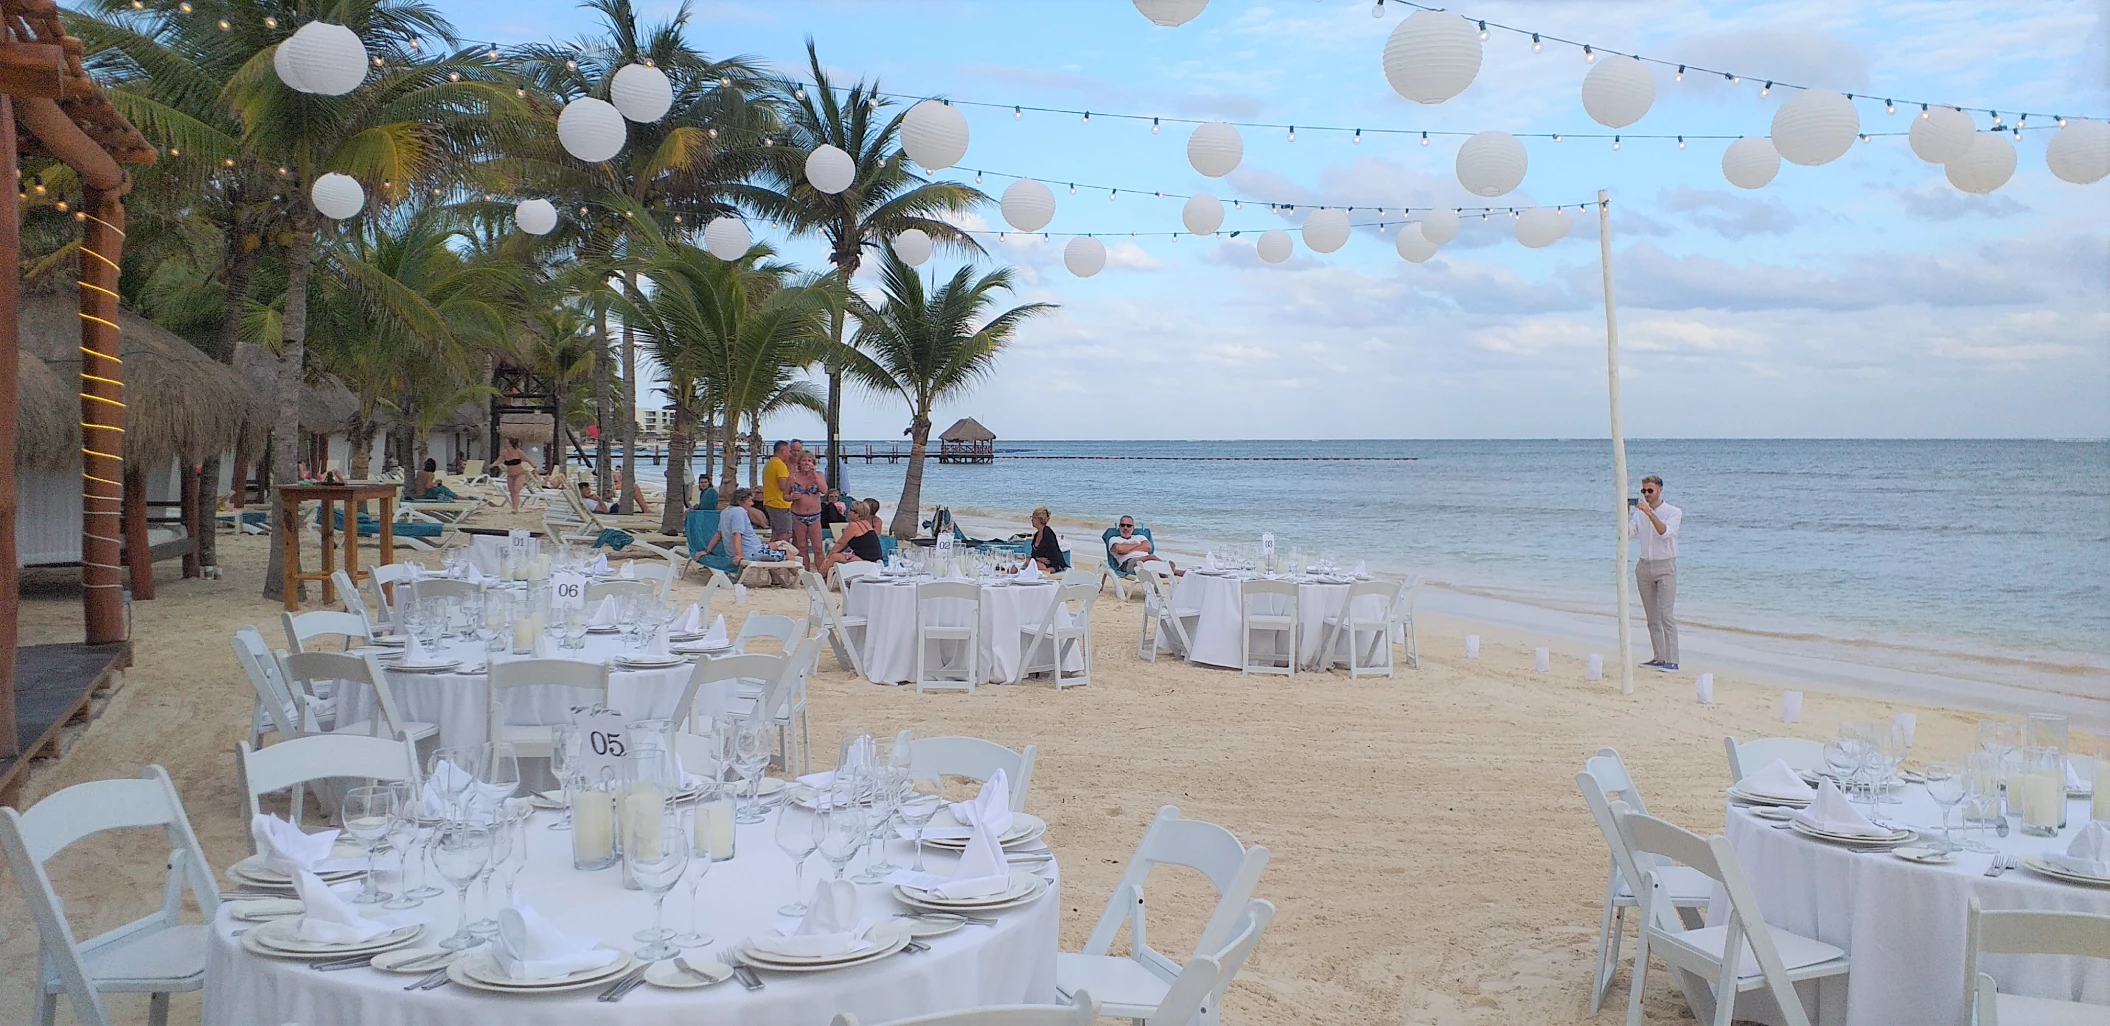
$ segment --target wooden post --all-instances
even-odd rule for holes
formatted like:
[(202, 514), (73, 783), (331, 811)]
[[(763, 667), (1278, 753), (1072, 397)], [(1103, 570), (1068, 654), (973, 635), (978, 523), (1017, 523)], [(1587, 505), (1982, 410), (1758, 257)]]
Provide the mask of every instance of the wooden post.
[[(19, 204), (0, 202), (0, 760), (19, 756), (14, 681), (18, 640), (19, 582), (15, 536), (18, 500), (14, 461), (17, 437), (19, 366), (17, 283), (19, 272)], [(0, 92), (0, 163), (11, 169), (18, 167), (12, 98)], [(0, 41), (12, 34), (0, 29)]]
[(84, 184), (84, 233), (79, 253), (82, 368), (80, 378), (80, 403), (83, 438), (83, 520), (82, 555), (85, 634), (88, 644), (106, 644), (126, 640), (120, 559), (123, 499), (125, 407), (116, 292), (125, 216), (119, 191)]
[(1607, 329), (1608, 392), (1610, 412), (1609, 421), (1614, 467), (1617, 568), (1617, 632), (1622, 694), (1631, 694), (1634, 687), (1634, 671), (1630, 616), (1631, 612), (1628, 523), (1631, 515), (1627, 507), (1628, 489), (1626, 458), (1623, 431), (1615, 296), (1611, 254), (1608, 191), (1600, 190), (1598, 194), (1600, 213), (1600, 251)]
[(179, 464), (181, 518), (191, 542), (191, 549), (183, 555), (181, 575), (185, 578), (202, 577), (201, 546), (206, 518), (200, 514), (200, 468), (184, 460)]
[(125, 561), (130, 571), (131, 587), (135, 601), (149, 601), (154, 598), (153, 561), (148, 532), (146, 490), (144, 472), (136, 463), (128, 463), (123, 476), (123, 518)]

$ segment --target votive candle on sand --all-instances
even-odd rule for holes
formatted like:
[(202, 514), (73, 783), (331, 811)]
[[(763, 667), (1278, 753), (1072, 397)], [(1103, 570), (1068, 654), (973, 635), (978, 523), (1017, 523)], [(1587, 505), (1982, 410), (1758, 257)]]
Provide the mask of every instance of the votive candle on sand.
[(1782, 723), (1799, 723), (1803, 697), (1802, 692), (1794, 690), (1782, 692)]
[(2102, 760), (2103, 756), (2098, 755), (2095, 770), (2091, 808), (2091, 819), (2110, 824), (2110, 773), (2105, 772)]
[(1467, 659), (1475, 659), (1479, 658), (1480, 636), (1476, 634), (1468, 634), (1465, 640)]
[(1895, 715), (1894, 722), (1901, 732), (1904, 743), (1908, 748), (1912, 745), (1916, 730), (1916, 713), (1902, 712)]
[(1593, 682), (1601, 681), (1603, 672), (1603, 655), (1599, 653), (1593, 653), (1588, 656), (1586, 679)]
[(1548, 672), (1550, 668), (1550, 660), (1548, 648), (1540, 647), (1534, 650), (1534, 669), (1539, 672)]
[(1698, 703), (1705, 705), (1710, 705), (1714, 703), (1713, 688), (1713, 677), (1711, 673), (1703, 673), (1698, 675), (1695, 682), (1696, 696)]

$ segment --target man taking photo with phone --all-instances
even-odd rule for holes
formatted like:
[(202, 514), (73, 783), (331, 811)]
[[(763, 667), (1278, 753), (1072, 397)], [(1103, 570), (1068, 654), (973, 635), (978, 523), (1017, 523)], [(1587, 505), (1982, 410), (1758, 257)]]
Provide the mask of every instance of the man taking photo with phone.
[(1663, 480), (1654, 474), (1643, 478), (1640, 499), (1630, 499), (1629, 536), (1640, 540), (1635, 575), (1651, 641), (1653, 658), (1642, 664), (1668, 672), (1678, 671), (1678, 642), (1674, 609), (1676, 594), (1676, 561), (1682, 509), (1663, 501)]

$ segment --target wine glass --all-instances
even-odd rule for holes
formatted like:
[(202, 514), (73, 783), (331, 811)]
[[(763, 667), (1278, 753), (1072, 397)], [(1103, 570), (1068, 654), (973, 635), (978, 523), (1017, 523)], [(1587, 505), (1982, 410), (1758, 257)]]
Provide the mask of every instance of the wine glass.
[(1873, 724), (1875, 739), (1875, 748), (1880, 765), (1875, 775), (1878, 788), (1875, 800), (1884, 804), (1901, 804), (1903, 799), (1892, 790), (1896, 772), (1904, 761), (1909, 749), (1903, 728), (1894, 722), (1887, 724)]
[[(417, 846), (418, 834), (416, 807), (421, 798), (411, 781), (396, 781), (387, 785), (395, 796), (395, 812), (390, 821), (387, 840), (398, 859), (398, 884), (402, 891), (395, 897), (383, 903), (383, 908), (397, 910), (413, 908), (422, 905), (421, 896), (411, 891), (409, 874), (412, 860), (412, 848), (417, 847), (421, 857), (424, 849)], [(422, 877), (423, 857), (417, 859)]]
[(924, 873), (923, 854), (925, 829), (938, 810), (945, 806), (942, 781), (937, 778), (910, 779), (896, 807), (896, 815), (907, 825), (916, 830), (916, 854), (912, 872)]
[[(1982, 832), (1994, 819), (2003, 815), (2000, 806), (2003, 756), (1987, 752), (1977, 752), (1965, 756), (1966, 826), (1975, 819)], [(1998, 849), (1967, 834), (1961, 843), (1964, 850), (1982, 854), (1995, 854)]]
[(389, 786), (361, 786), (350, 789), (346, 794), (341, 805), (341, 821), (344, 832), (359, 842), (366, 850), (368, 869), (362, 889), (352, 900), (355, 904), (379, 904), (394, 896), (390, 893), (379, 890), (375, 864), (377, 846), (389, 833), (390, 826), (396, 815), (396, 794)]
[(869, 803), (865, 807), (869, 856), (865, 869), (853, 880), (862, 884), (881, 884), (898, 868), (887, 859), (886, 841), (893, 828), (894, 810), (906, 779), (906, 771), (889, 766), (876, 766), (873, 771), (874, 786), (870, 788)]
[(468, 911), (467, 895), (469, 887), (489, 861), (492, 848), (492, 837), (490, 829), (459, 822), (452, 822), (443, 826), (438, 832), (433, 848), (434, 861), (442, 876), (456, 887), (459, 912), (459, 924), (456, 933), (439, 942), (441, 949), (462, 950), (483, 942), (471, 932)]
[(1950, 813), (1963, 799), (1966, 793), (1965, 767), (1955, 761), (1930, 762), (1924, 773), (1926, 787), (1930, 796), (1941, 809), (1942, 840), (1930, 847), (1945, 853), (1962, 850), (1962, 846), (1953, 841), (1950, 826)]
[(683, 948), (701, 947), (713, 943), (714, 937), (701, 931), (698, 886), (709, 870), (712, 862), (708, 845), (695, 843), (695, 839), (702, 835), (708, 813), (704, 805), (700, 803), (690, 809), (687, 820), (687, 834), (694, 846), (691, 851), (688, 893), (691, 916), (689, 930), (673, 939), (673, 943)]
[(672, 935), (664, 929), (663, 909), (665, 897), (686, 870), (690, 857), (691, 842), (676, 820), (670, 827), (667, 817), (638, 816), (634, 819), (632, 828), (625, 840), (623, 854), (626, 870), (642, 889), (653, 897), (654, 916), (653, 935), (661, 937), (635, 952), (637, 959), (655, 961), (675, 957), (680, 951), (666, 939)]
[(458, 820), (464, 815), (463, 802), (476, 781), (482, 757), (482, 746), (444, 746), (434, 750), (428, 758), (426, 769), (427, 786), (441, 797), (446, 807), (441, 814), (452, 820)]
[(805, 915), (808, 909), (803, 900), (803, 864), (817, 848), (820, 830), (819, 814), (794, 802), (786, 802), (780, 808), (774, 831), (776, 843), (794, 862), (794, 900), (778, 909), (778, 914), (795, 917)]
[(493, 814), (489, 823), (485, 826), (490, 838), (489, 855), (477, 875), (480, 892), (480, 904), (486, 914), (469, 925), (469, 932), (479, 938), (488, 939), (496, 934), (498, 926), (490, 904), (490, 880), (500, 866), (511, 858), (515, 836), (505, 809), (501, 804)]
[[(560, 788), (568, 789), (576, 786), (572, 779), (578, 772), (577, 766), (583, 744), (584, 735), (580, 728), (574, 725), (566, 725), (554, 728), (550, 757), (550, 769)], [(561, 817), (555, 822), (549, 824), (547, 830), (568, 831), (572, 828), (570, 804), (567, 800)]]
[(841, 880), (847, 866), (863, 848), (867, 831), (864, 810), (854, 804), (830, 806), (822, 811), (818, 851), (834, 868), (833, 880)]
[(504, 901), (507, 906), (513, 904), (518, 876), (524, 869), (528, 859), (527, 845), (529, 836), (527, 825), (533, 810), (524, 806), (514, 810), (512, 815), (507, 818), (506, 827), (513, 835), (510, 850), (510, 857), (499, 871), (503, 876)]
[(761, 823), (766, 817), (759, 798), (759, 788), (772, 756), (772, 725), (759, 716), (754, 719), (738, 724), (734, 738), (736, 755), (735, 769), (742, 779), (749, 782), (749, 802), (735, 815), (738, 823)]

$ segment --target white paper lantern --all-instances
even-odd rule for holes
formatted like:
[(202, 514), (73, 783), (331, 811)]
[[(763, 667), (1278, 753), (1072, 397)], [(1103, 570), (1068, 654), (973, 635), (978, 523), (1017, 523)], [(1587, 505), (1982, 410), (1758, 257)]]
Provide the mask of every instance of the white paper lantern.
[(316, 21), (304, 25), (277, 46), (273, 56), (274, 69), (283, 83), (296, 91), (321, 95), (344, 95), (362, 84), (368, 71), (369, 59), (363, 43), (354, 31), (342, 25)]
[(1135, 8), (1154, 24), (1164, 27), (1177, 27), (1190, 21), (1201, 13), (1209, 0), (1134, 0)]
[(1211, 177), (1223, 177), (1237, 168), (1242, 159), (1243, 150), (1242, 137), (1235, 127), (1221, 122), (1209, 122), (1196, 127), (1188, 140), (1187, 153), (1190, 163), (1198, 173)]
[(1732, 185), (1749, 190), (1759, 189), (1770, 183), (1778, 173), (1781, 160), (1771, 141), (1762, 137), (1746, 137), (1733, 142), (1724, 152), (1721, 163), (1725, 177)]
[(1654, 76), (1644, 62), (1636, 59), (1608, 59), (1596, 63), (1586, 77), (1581, 89), (1582, 105), (1592, 119), (1608, 127), (1621, 128), (1640, 120), (1651, 108), (1656, 92)]
[(583, 96), (568, 103), (558, 118), (558, 136), (565, 150), (578, 159), (591, 163), (606, 161), (619, 153), (627, 139), (627, 127), (621, 114), (611, 103)]
[(1107, 256), (1106, 248), (1098, 239), (1086, 237), (1071, 238), (1064, 249), (1063, 258), (1066, 268), (1078, 277), (1087, 278), (1094, 276), (1105, 267)]
[(2005, 131), (1990, 131), (1976, 134), (1968, 151), (1945, 165), (1945, 175), (1953, 186), (1967, 193), (1990, 194), (2010, 180), (2017, 164), (2017, 153)]
[(855, 163), (847, 152), (830, 144), (822, 144), (810, 152), (805, 164), (805, 174), (810, 184), (818, 191), (832, 195), (841, 193), (852, 185), (855, 177)]
[(1515, 233), (1518, 242), (1528, 248), (1543, 248), (1563, 238), (1571, 232), (1573, 223), (1569, 215), (1564, 211), (1548, 208), (1537, 208), (1524, 211), (1517, 218)]
[(351, 177), (340, 173), (332, 172), (319, 176), (311, 187), (311, 199), (317, 211), (332, 219), (343, 220), (357, 215), (363, 207), (366, 195), (359, 182)]
[(1221, 202), (1209, 194), (1198, 194), (1188, 200), (1182, 209), (1182, 222), (1187, 230), (1196, 235), (1207, 235), (1216, 231), (1221, 225), (1225, 216)]
[(1822, 165), (1843, 156), (1857, 140), (1860, 126), (1858, 112), (1853, 103), (1841, 94), (1827, 89), (1808, 89), (1790, 98), (1777, 109), (1772, 121), (1771, 140), (1780, 157), (1790, 162), (1806, 166)]
[(1419, 225), (1420, 235), (1429, 243), (1439, 246), (1448, 243), (1456, 238), (1460, 230), (1460, 216), (1456, 210), (1448, 208), (1439, 208), (1424, 214)]
[(516, 225), (524, 232), (530, 235), (539, 236), (547, 234), (555, 228), (558, 218), (554, 205), (546, 199), (536, 198), (521, 201), (516, 205), (515, 212)]
[(1256, 244), (1256, 251), (1262, 260), (1272, 264), (1279, 264), (1289, 259), (1293, 251), (1293, 243), (1288, 233), (1281, 229), (1272, 229), (1263, 233)]
[(1528, 167), (1528, 156), (1523, 145), (1509, 133), (1495, 131), (1487, 131), (1472, 136), (1461, 146), (1456, 158), (1456, 170), (1459, 181), (1469, 192), (1482, 197), (1498, 197), (1515, 189), (1522, 182)]
[[(1427, 239), (1424, 234), (1429, 225), (1425, 222), (1419, 225), (1410, 223), (1402, 226), (1395, 243), (1396, 250), (1403, 259), (1417, 264), (1425, 262), (1433, 257), (1438, 251), (1438, 244)], [(1452, 214), (1455, 222), (1455, 212), (1445, 211)]]
[(1055, 211), (1056, 201), (1051, 191), (1043, 184), (1031, 179), (1020, 179), (1007, 188), (1002, 195), (1000, 205), (1001, 212), (1006, 222), (1019, 231), (1039, 231), (1051, 221)]
[(1340, 249), (1348, 239), (1350, 232), (1350, 223), (1346, 212), (1336, 209), (1323, 209), (1309, 215), (1301, 229), (1305, 245), (1317, 253), (1330, 253)]
[(742, 220), (729, 216), (720, 216), (707, 224), (704, 235), (706, 249), (713, 255), (728, 262), (740, 259), (748, 253), (752, 245), (752, 238), (748, 228)]
[(919, 266), (926, 262), (932, 254), (933, 244), (927, 233), (920, 229), (908, 228), (893, 237), (892, 243), (895, 254), (907, 264), (911, 266)]
[(2090, 184), (2110, 175), (2110, 123), (2086, 120), (2073, 120), (2054, 134), (2046, 149), (2046, 163), (2054, 175), (2064, 181), (2076, 184)]
[(635, 122), (656, 122), (667, 113), (673, 102), (673, 90), (669, 78), (657, 68), (633, 62), (617, 70), (610, 82), (610, 100), (624, 117)]
[(1914, 117), (1908, 135), (1908, 143), (1915, 155), (1930, 163), (1943, 164), (1962, 156), (1969, 148), (1977, 128), (1969, 115), (1952, 107), (1936, 107), (1926, 111), (1924, 117)]
[(1454, 14), (1420, 11), (1403, 20), (1392, 32), (1384, 48), (1383, 65), (1388, 82), (1403, 97), (1423, 104), (1439, 104), (1463, 91), (1474, 80), (1482, 62), (1482, 43), (1473, 24)]
[(966, 120), (959, 110), (936, 100), (924, 100), (911, 107), (904, 116), (900, 132), (901, 147), (909, 158), (925, 169), (933, 171), (953, 166), (965, 155), (969, 141), (969, 128)]

